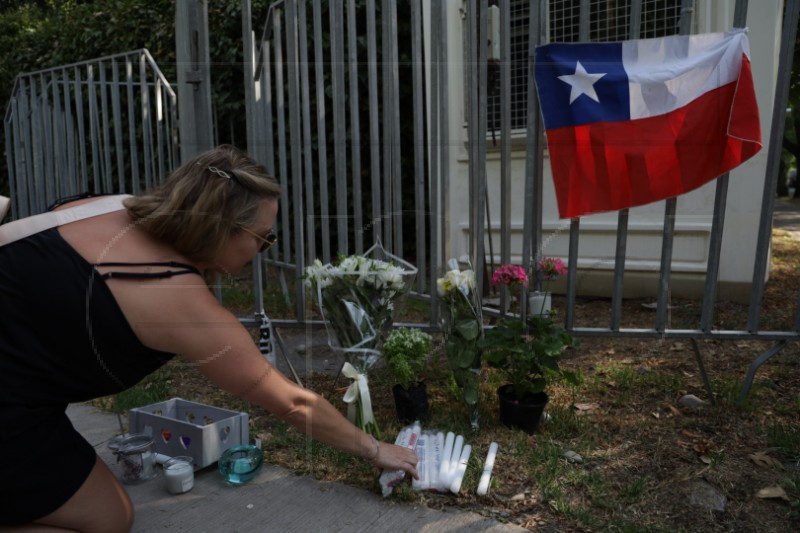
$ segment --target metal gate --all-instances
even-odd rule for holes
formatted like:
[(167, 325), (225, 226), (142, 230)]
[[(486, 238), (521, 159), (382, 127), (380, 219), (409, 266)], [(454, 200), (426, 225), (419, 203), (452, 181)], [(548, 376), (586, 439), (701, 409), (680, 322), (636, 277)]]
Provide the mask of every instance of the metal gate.
[[(486, 214), (488, 64), (486, 41), (489, 2), (470, 0), (461, 3), (464, 30), (467, 143), (456, 147), (448, 130), (448, 39), (447, 2), (376, 0), (336, 2), (285, 0), (272, 5), (259, 40), (253, 39), (246, 19), (245, 56), (248, 61), (248, 147), (280, 179), (284, 190), (280, 223), (280, 240), (266, 264), (293, 273), (297, 320), (275, 321), (287, 326), (313, 323), (306, 316), (302, 277), (305, 265), (318, 257), (325, 263), (338, 253), (359, 253), (378, 240), (389, 251), (418, 265), (416, 296), (429, 299), (432, 311), (430, 322), (416, 326), (438, 328), (438, 309), (430, 290), (450, 253), (448, 199), (451, 192), (450, 151), (464, 149), (469, 163), (469, 254), (481, 284), (487, 255), (507, 263), (512, 251), (508, 215), (501, 214), (499, 252), (487, 252), (487, 234), (491, 232)], [(798, 18), (798, 0), (786, 1), (769, 156), (746, 330), (718, 330), (713, 325), (728, 176), (718, 177), (700, 322), (692, 329), (670, 329), (668, 319), (676, 199), (665, 201), (659, 285), (655, 322), (650, 329), (623, 329), (620, 320), (628, 225), (627, 209), (618, 213), (613, 281), (608, 327), (588, 328), (574, 324), (580, 218), (570, 220), (565, 328), (577, 336), (690, 338), (702, 372), (699, 339), (756, 339), (773, 341), (772, 348), (752, 362), (741, 395), (746, 395), (757, 368), (789, 341), (800, 339), (800, 317), (790, 331), (762, 331), (758, 324), (769, 252), (775, 184), (791, 60)], [(531, 68), (528, 75), (524, 237), (522, 243), (522, 265), (529, 271), (541, 253), (543, 137)], [(495, 14), (499, 13), (499, 95), (492, 104), (500, 111), (493, 127), (500, 132), (500, 189), (502, 210), (508, 209), (511, 142), (510, 52), (511, 2), (498, 2)], [(546, 42), (549, 2), (529, 1), (528, 58), (536, 44)], [(632, 0), (626, 4), (631, 21), (623, 38), (641, 37), (643, 1)], [(579, 1), (578, 40), (590, 41), (590, 0)], [(694, 0), (681, 0), (677, 33), (691, 33)], [(733, 27), (746, 27), (747, 1), (736, 1)], [(250, 3), (244, 0), (246, 18)]]
[(138, 193), (154, 183), (160, 182), (175, 167), (178, 160), (177, 151), (176, 95), (147, 50), (139, 50), (20, 75), (16, 78), (4, 120), (7, 166), (14, 219), (40, 213), (58, 199), (85, 192), (102, 193)]
[[(376, 242), (420, 268), (413, 295), (430, 302), (431, 320), (416, 327), (438, 328), (438, 303), (431, 290), (453, 248), (450, 238), (453, 152), (462, 153), (467, 165), (469, 255), (482, 283), (494, 257), (506, 264), (514, 251), (508, 219), (510, 162), (512, 117), (511, 24), (521, 23), (510, 2), (498, 2), (491, 23), (499, 26), (498, 61), (489, 58), (483, 35), (490, 34), (488, 0), (460, 1), (463, 28), (466, 143), (455, 142), (449, 119), (451, 112), (448, 48), (452, 46), (447, 2), (420, 0), (284, 0), (273, 3), (258, 39), (254, 38), (249, 0), (242, 0), (246, 75), (248, 150), (279, 178), (284, 190), (279, 225), (280, 244), (272, 249), (264, 264), (279, 271), (286, 291), (295, 294), (295, 319), (271, 321), (284, 327), (317, 325), (306, 314), (306, 297), (301, 279), (306, 265), (316, 258), (328, 261), (340, 253), (361, 253)], [(4, 122), (13, 219), (41, 212), (55, 199), (82, 191), (135, 193), (164, 177), (179, 161), (175, 94), (145, 49), (18, 76)], [(795, 313), (793, 330), (764, 331), (759, 323), (769, 252), (775, 185), (800, 0), (786, 0), (768, 158), (746, 329), (739, 330), (714, 329), (715, 301), (728, 183), (727, 175), (718, 177), (701, 314), (695, 328), (673, 329), (668, 322), (676, 199), (665, 201), (655, 322), (651, 328), (635, 329), (621, 327), (622, 294), (628, 234), (628, 211), (619, 211), (608, 326), (587, 328), (575, 323), (581, 219), (570, 219), (564, 327), (577, 336), (665, 338), (690, 338), (702, 372), (699, 339), (752, 339), (770, 341), (773, 346), (753, 361), (741, 394), (747, 394), (757, 368), (791, 341), (800, 339), (800, 313)], [(520, 247), (523, 266), (529, 271), (542, 251), (543, 140), (532, 73), (528, 68), (525, 150), (525, 218)], [(491, 228), (487, 210), (487, 156), (491, 130), (499, 133), (500, 228)], [(546, 42), (549, 2), (527, 2), (527, 62), (536, 44)], [(641, 37), (644, 0), (624, 2), (631, 19), (624, 38)], [(591, 0), (570, 0), (578, 7), (577, 28), (580, 41), (590, 41)], [(256, 315), (245, 323), (268, 325), (261, 298), (261, 263), (255, 263)], [(695, 0), (680, 0), (679, 32), (691, 33)], [(734, 27), (744, 27), (748, 1), (736, 0)], [(503, 314), (509, 294), (502, 294), (499, 309), (486, 309), (487, 314)], [(490, 91), (489, 64), (495, 67), (496, 90)], [(489, 236), (497, 229), (500, 237), (496, 252)]]

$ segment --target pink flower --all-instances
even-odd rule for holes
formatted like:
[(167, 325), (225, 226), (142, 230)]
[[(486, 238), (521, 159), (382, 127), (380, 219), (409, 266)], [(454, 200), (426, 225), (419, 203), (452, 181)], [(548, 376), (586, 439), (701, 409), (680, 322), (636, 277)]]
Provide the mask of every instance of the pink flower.
[(545, 257), (538, 263), (539, 271), (545, 280), (554, 280), (559, 276), (567, 275), (567, 265), (559, 258)]
[(492, 285), (496, 286), (501, 284), (509, 286), (516, 284), (527, 285), (528, 281), (528, 277), (525, 271), (521, 266), (511, 265), (503, 265), (494, 272), (492, 276)]

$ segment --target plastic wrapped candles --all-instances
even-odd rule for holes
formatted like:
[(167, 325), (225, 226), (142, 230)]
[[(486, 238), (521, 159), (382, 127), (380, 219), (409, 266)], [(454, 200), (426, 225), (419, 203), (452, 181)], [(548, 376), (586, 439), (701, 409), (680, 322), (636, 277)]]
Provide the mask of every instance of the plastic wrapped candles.
[[(415, 424), (402, 428), (396, 437), (395, 444), (414, 449), (418, 458), (417, 471), (419, 479), (411, 479), (411, 489), (418, 491), (450, 492), (458, 494), (461, 489), (472, 450), (472, 446), (466, 443), (464, 435), (457, 435), (452, 432), (445, 433), (437, 430), (423, 431), (418, 421)], [(401, 483), (405, 477), (405, 471), (384, 471), (380, 477), (383, 495), (387, 496), (392, 493), (394, 487)]]
[(419, 479), (412, 479), (412, 488), (415, 490), (426, 490), (430, 488), (430, 458), (429, 460), (430, 450), (433, 445), (431, 441), (433, 436), (422, 432), (418, 438), (416, 443), (415, 452), (418, 458), (417, 471)]
[[(418, 420), (411, 426), (407, 426), (400, 431), (395, 441), (395, 445), (403, 446), (415, 450), (417, 441), (421, 433), (421, 425)], [(392, 470), (384, 469), (379, 479), (382, 490), (382, 494), (385, 498), (392, 493), (394, 487), (403, 481), (406, 473), (402, 470)]]

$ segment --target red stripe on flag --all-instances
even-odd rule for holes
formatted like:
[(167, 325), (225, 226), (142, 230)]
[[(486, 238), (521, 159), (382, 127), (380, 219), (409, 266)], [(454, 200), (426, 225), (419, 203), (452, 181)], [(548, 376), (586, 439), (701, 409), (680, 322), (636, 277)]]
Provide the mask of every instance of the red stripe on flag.
[(731, 136), (750, 140), (759, 144), (762, 142), (760, 127), (754, 130), (753, 125), (760, 123), (755, 90), (752, 78), (751, 64), (747, 56), (743, 55), (739, 81), (736, 91), (730, 119), (729, 132)]
[(752, 80), (749, 74), (749, 62), (745, 59), (739, 83), (732, 83), (705, 94), (686, 106), (669, 114), (624, 122), (600, 123), (546, 131), (560, 216), (566, 218), (642, 205), (679, 195), (695, 189), (737, 166), (760, 150), (760, 127)]

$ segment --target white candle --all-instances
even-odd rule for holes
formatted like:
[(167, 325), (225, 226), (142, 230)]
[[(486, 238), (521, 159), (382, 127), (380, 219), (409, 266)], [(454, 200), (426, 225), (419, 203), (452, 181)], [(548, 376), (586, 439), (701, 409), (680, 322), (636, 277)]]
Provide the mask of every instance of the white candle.
[(445, 488), (448, 488), (452, 483), (455, 477), (456, 471), (457, 470), (464, 443), (464, 437), (461, 435), (457, 435), (455, 441), (453, 449), (451, 454), (449, 463), (448, 476), (445, 482)]
[(487, 494), (492, 471), (498, 449), (498, 445), (496, 442), (492, 442), (489, 447), (483, 470), (477, 490), (477, 494), (482, 496)]
[(451, 493), (457, 494), (460, 490), (465, 473), (470, 454), (471, 454), (471, 445), (468, 444), (463, 446), (458, 463), (451, 482), (450, 489)]
[(432, 454), (429, 458), (428, 464), (430, 472), (429, 476), (430, 480), (430, 487), (432, 490), (436, 490), (440, 488), (439, 476), (442, 460), (442, 451), (444, 444), (444, 432), (439, 432), (431, 438), (432, 450)]
[(453, 432), (447, 432), (442, 452), (442, 458), (441, 460), (438, 478), (438, 486), (443, 489), (446, 489), (450, 486), (448, 481), (449, 477), (450, 460), (453, 449), (453, 447), (455, 436)]
[(173, 458), (166, 462), (163, 467), (167, 490), (172, 494), (179, 494), (187, 492), (193, 488), (194, 476), (193, 466), (190, 458)]
[(163, 454), (157, 453), (155, 453), (155, 462), (158, 464), (162, 465), (172, 457)]

